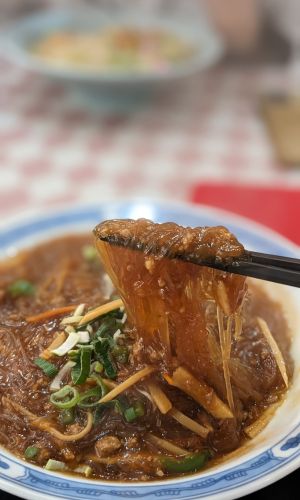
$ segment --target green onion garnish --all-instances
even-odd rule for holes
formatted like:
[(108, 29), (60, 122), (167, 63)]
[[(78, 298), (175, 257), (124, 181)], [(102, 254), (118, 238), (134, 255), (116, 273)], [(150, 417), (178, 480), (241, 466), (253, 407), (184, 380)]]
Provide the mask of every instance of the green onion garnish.
[(118, 326), (115, 319), (110, 317), (109, 317), (105, 319), (104, 320), (99, 327), (96, 333), (96, 338), (106, 338), (110, 345), (110, 347), (114, 347), (113, 333), (118, 329)]
[(67, 465), (63, 462), (57, 460), (49, 459), (47, 463), (44, 468), (47, 470), (52, 471), (64, 471), (68, 469)]
[(87, 477), (90, 477), (93, 471), (91, 467), (87, 465), (80, 465), (74, 469), (74, 472), (78, 473), (83, 474)]
[(76, 385), (79, 385), (84, 383), (88, 377), (90, 373), (91, 361), (91, 354), (92, 346), (82, 346), (80, 349), (80, 359), (76, 363), (76, 364), (72, 369), (71, 375), (73, 383)]
[(112, 351), (112, 354), (113, 356), (116, 360), (117, 361), (122, 364), (126, 364), (128, 362), (129, 352), (127, 347), (118, 345), (117, 347), (116, 345)]
[(103, 372), (103, 367), (102, 363), (98, 362), (100, 361), (94, 361), (96, 362), (92, 363), (91, 368), (91, 372), (94, 372), (98, 374)]
[(143, 404), (139, 401), (137, 401), (134, 405), (126, 409), (125, 410), (123, 414), (125, 419), (127, 422), (131, 422), (144, 415), (144, 408)]
[(145, 409), (143, 403), (140, 401), (136, 401), (134, 405), (135, 412), (137, 417), (139, 417), (144, 416), (145, 412)]
[(98, 404), (99, 400), (102, 396), (102, 390), (100, 386), (97, 386), (81, 394), (77, 404), (78, 404), (79, 407), (84, 408), (90, 408), (94, 407)]
[(61, 409), (69, 409), (74, 407), (77, 403), (79, 399), (79, 394), (77, 390), (69, 385), (66, 385), (61, 389), (50, 396), (50, 402), (58, 408)]
[(62, 356), (66, 354), (75, 347), (75, 346), (79, 341), (80, 337), (78, 333), (76, 332), (71, 332), (68, 336), (68, 337), (64, 342), (64, 343), (57, 348), (53, 350), (52, 349), (52, 353), (58, 356)]
[(66, 362), (66, 364), (61, 367), (58, 373), (54, 379), (52, 381), (50, 387), (50, 392), (54, 392), (58, 391), (61, 387), (62, 382), (63, 380), (69, 373), (75, 364), (76, 363), (70, 360)]
[(97, 380), (96, 381), (98, 385), (101, 389), (102, 392), (101, 397), (101, 398), (103, 397), (109, 392), (107, 387), (105, 383), (103, 381), (100, 375), (94, 374), (90, 377), (95, 380)]
[(25, 451), (24, 454), (25, 458), (31, 460), (37, 457), (38, 454), (40, 450), (37, 446), (28, 446)]
[(75, 415), (74, 408), (70, 408), (62, 411), (60, 415), (61, 421), (64, 425), (69, 425), (75, 422)]
[(94, 347), (96, 355), (99, 361), (100, 361), (104, 368), (107, 377), (113, 379), (117, 376), (117, 372), (113, 363), (111, 359), (109, 351), (110, 345), (109, 341), (105, 338), (94, 343)]
[(50, 378), (52, 378), (56, 376), (59, 370), (58, 369), (55, 365), (42, 358), (37, 358), (34, 360), (34, 364), (40, 368), (45, 374), (47, 376)]
[(127, 422), (131, 422), (135, 420), (136, 418), (136, 416), (134, 407), (128, 407), (124, 412), (124, 417)]
[(89, 262), (93, 262), (97, 257), (97, 251), (95, 247), (91, 245), (86, 245), (82, 247), (82, 254), (85, 260)]
[(33, 295), (35, 292), (35, 287), (33, 284), (26, 280), (22, 279), (19, 279), (9, 285), (7, 289), (10, 295), (14, 298), (16, 298), (22, 296), (26, 296)]
[(67, 354), (70, 360), (74, 361), (78, 361), (80, 357), (80, 350), (78, 349), (73, 349), (75, 350), (70, 350)]

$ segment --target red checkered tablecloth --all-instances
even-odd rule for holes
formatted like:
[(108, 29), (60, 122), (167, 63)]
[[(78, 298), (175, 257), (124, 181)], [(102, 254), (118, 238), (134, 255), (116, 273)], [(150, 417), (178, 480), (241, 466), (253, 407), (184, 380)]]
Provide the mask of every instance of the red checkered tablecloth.
[(281, 79), (281, 71), (275, 68), (257, 68), (221, 67), (168, 87), (131, 112), (120, 114), (103, 112), (100, 107), (87, 103), (87, 90), (85, 97), (73, 88), (26, 71), (0, 58), (0, 65), (0, 213), (4, 215), (31, 209), (52, 206), (63, 202), (92, 201), (119, 197), (144, 196), (177, 199), (188, 199), (194, 185), (202, 181), (225, 181), (300, 186), (300, 173), (296, 170), (287, 172), (276, 160), (260, 115), (259, 103), (260, 95)]

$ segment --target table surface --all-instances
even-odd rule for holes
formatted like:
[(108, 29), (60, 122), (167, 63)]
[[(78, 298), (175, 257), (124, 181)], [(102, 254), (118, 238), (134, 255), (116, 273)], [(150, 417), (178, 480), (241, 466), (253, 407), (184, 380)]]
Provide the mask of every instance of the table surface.
[(265, 127), (260, 117), (260, 96), (281, 82), (284, 74), (281, 67), (220, 67), (186, 80), (154, 95), (145, 103), (130, 113), (106, 113), (101, 110), (97, 96), (51, 81), (17, 67), (0, 57), (0, 170), (1, 174), (0, 195), (0, 214), (7, 215), (28, 209), (48, 208), (60, 204), (124, 197), (141, 196), (188, 199), (194, 184), (201, 181), (213, 181), (232, 180), (233, 182), (300, 186), (300, 170), (287, 171), (276, 159)]
[[(39, 210), (65, 203), (91, 202), (122, 197), (143, 196), (185, 200), (190, 199), (194, 186), (202, 181), (232, 181), (236, 183), (300, 187), (300, 171), (287, 171), (276, 160), (264, 125), (260, 118), (259, 100), (262, 93), (271, 90), (282, 81), (282, 69), (274, 67), (259, 68), (219, 67), (203, 75), (196, 76), (153, 95), (151, 99), (130, 113), (108, 113), (103, 111), (96, 98), (30, 73), (6, 61), (3, 56), (0, 60), (0, 174), (0, 216), (5, 217), (28, 210)], [(248, 497), (270, 499), (279, 496), (289, 499), (298, 499), (297, 489), (298, 471), (278, 483)], [(1, 492), (1, 500), (13, 498)]]

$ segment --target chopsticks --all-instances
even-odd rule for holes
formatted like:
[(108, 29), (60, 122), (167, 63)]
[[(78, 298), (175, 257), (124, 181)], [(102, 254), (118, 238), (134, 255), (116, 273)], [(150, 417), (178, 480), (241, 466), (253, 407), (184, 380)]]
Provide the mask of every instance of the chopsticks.
[[(166, 257), (174, 259), (178, 259), (198, 265), (202, 265), (223, 271), (264, 280), (295, 287), (300, 287), (300, 259), (286, 257), (256, 252), (245, 250), (244, 254), (239, 258), (234, 258), (229, 261), (212, 260), (208, 261), (201, 260), (193, 254), (168, 254)], [(123, 246), (134, 250), (145, 251), (144, 246), (142, 242), (135, 240), (128, 240), (115, 236), (100, 237), (101, 240), (112, 245)], [(160, 248), (153, 245), (151, 248), (151, 254), (160, 254)], [(149, 246), (146, 253), (149, 254)]]
[(213, 263), (209, 266), (225, 271), (268, 281), (296, 287), (300, 287), (300, 260), (298, 259), (256, 252), (246, 251), (242, 259), (232, 261), (231, 263)]

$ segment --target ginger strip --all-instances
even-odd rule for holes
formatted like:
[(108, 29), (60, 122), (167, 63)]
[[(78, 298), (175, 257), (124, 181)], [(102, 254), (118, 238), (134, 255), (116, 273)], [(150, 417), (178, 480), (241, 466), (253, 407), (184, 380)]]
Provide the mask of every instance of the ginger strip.
[(230, 409), (216, 394), (213, 388), (209, 387), (205, 382), (195, 378), (188, 370), (182, 367), (178, 367), (173, 373), (172, 377), (165, 377), (168, 383), (177, 387), (190, 396), (202, 406), (209, 413), (216, 418), (221, 419), (233, 418), (233, 415)]
[(79, 323), (79, 326), (90, 322), (98, 317), (124, 306), (123, 302), (120, 298), (110, 302), (102, 305), (90, 311), (82, 317), (82, 318)]
[(113, 400), (123, 392), (138, 382), (145, 377), (146, 377), (155, 371), (155, 367), (147, 366), (146, 367), (130, 376), (130, 377), (120, 384), (113, 389), (103, 397), (99, 400), (99, 403), (104, 403)]
[(284, 382), (287, 388), (289, 386), (289, 382), (284, 359), (280, 350), (277, 343), (272, 335), (270, 330), (265, 320), (261, 318), (257, 317), (257, 321), (261, 330), (269, 345), (274, 356), (279, 370), (282, 376)]
[(171, 402), (159, 386), (159, 385), (153, 382), (149, 382), (147, 385), (148, 388), (151, 396), (154, 402), (161, 412), (162, 414), (166, 414), (167, 413), (171, 410), (172, 406)]
[(181, 412), (175, 408), (172, 408), (169, 413), (170, 417), (171, 416), (178, 422), (183, 426), (205, 439), (210, 431), (210, 430), (192, 419)]
[(161, 438), (151, 433), (147, 433), (149, 434), (146, 434), (146, 439), (152, 444), (160, 448), (172, 453), (172, 454), (181, 456), (182, 455), (186, 455), (190, 453), (186, 450), (182, 448), (175, 445), (169, 441)]

